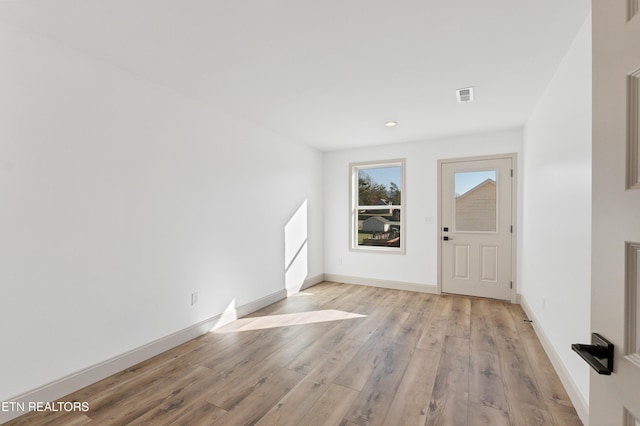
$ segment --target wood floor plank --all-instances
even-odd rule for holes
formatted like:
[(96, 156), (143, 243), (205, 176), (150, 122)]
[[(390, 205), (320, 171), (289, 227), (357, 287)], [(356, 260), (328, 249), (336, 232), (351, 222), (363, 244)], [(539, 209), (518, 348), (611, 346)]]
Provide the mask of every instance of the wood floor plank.
[(339, 298), (333, 299), (323, 305), (323, 308), (339, 309), (348, 312), (360, 313), (357, 309), (362, 303), (363, 299), (366, 299), (368, 293), (370, 288), (365, 286), (349, 285), (342, 284), (348, 289)]
[(513, 352), (506, 351), (500, 354), (500, 367), (503, 373), (504, 381), (505, 393), (509, 401), (513, 400), (527, 402), (533, 405), (537, 405), (541, 410), (546, 410), (546, 407), (527, 361), (521, 354)]
[(336, 384), (356, 390), (361, 391), (375, 370), (377, 366), (383, 362), (386, 353), (392, 345), (392, 343), (379, 340), (371, 339), (366, 342), (362, 345), (357, 353), (338, 375), (334, 381)]
[[(508, 305), (503, 305), (496, 305), (492, 311), (492, 321), (496, 338), (496, 343), (500, 356), (500, 368), (502, 372), (505, 392), (509, 406), (509, 415), (513, 424), (553, 424), (553, 419), (547, 407), (530, 365), (526, 349), (517, 331), (517, 327), (509, 311)], [(523, 417), (522, 412), (528, 413)]]
[(167, 375), (157, 376), (155, 381), (148, 383), (146, 387), (132, 389), (135, 393), (135, 398), (131, 398), (121, 394), (116, 398), (110, 399), (103, 404), (96, 407), (92, 402), (90, 417), (97, 424), (129, 424), (161, 405), (167, 398), (193, 383), (206, 373), (207, 369), (200, 366), (179, 369)]
[(516, 400), (537, 406), (540, 410), (547, 411), (541, 392), (537, 384), (525, 350), (512, 317), (505, 305), (495, 305), (491, 312), (496, 340), (500, 355), (500, 368), (502, 372), (506, 396), (509, 402)]
[(437, 301), (431, 314), (428, 318), (428, 321), (425, 325), (417, 344), (418, 348), (436, 351), (440, 351), (443, 349), (447, 326), (452, 310), (453, 298), (449, 296), (442, 296)]
[[(136, 380), (148, 373), (176, 360), (183, 357), (187, 353), (195, 353), (195, 351), (206, 350), (209, 354), (214, 348), (200, 338), (186, 342), (181, 346), (169, 350), (120, 372), (95, 383), (89, 388), (84, 388), (67, 396), (68, 400), (86, 401), (93, 395), (109, 391), (132, 380)], [(170, 365), (170, 369), (175, 368)]]
[(33, 413), (23, 416), (18, 419), (10, 423), (13, 426), (77, 426), (89, 424), (93, 421), (88, 416), (82, 413), (73, 413), (54, 412), (50, 413)]
[(510, 426), (511, 424), (508, 412), (504, 412), (498, 409), (480, 404), (469, 402), (469, 424), (475, 426), (485, 425), (490, 426)]
[(220, 408), (208, 403), (205, 400), (192, 405), (186, 410), (180, 413), (180, 415), (171, 420), (171, 425), (188, 426), (207, 426), (214, 423), (227, 413), (226, 411)]
[(94, 393), (89, 389), (85, 390), (87, 397), (81, 400), (90, 403), (90, 417), (94, 417), (99, 415), (104, 411), (115, 410), (120, 401), (129, 401), (139, 396), (140, 389), (147, 389), (171, 382), (171, 378), (184, 374), (190, 366), (186, 358), (180, 357), (169, 363), (163, 363), (158, 368), (150, 370), (125, 382), (107, 390), (99, 389), (99, 392)]
[(427, 414), (432, 391), (435, 380), (441, 353), (420, 349), (416, 349), (413, 353), (393, 401), (389, 409), (384, 424), (409, 426), (412, 425), (420, 426), (425, 424)]
[(233, 344), (221, 348), (219, 345), (212, 345), (214, 348), (203, 348), (197, 351), (189, 352), (189, 357), (188, 361), (193, 364), (207, 366), (216, 366), (221, 367), (231, 365), (238, 361), (238, 356), (245, 358), (255, 356), (255, 351), (259, 352), (261, 347), (266, 343), (276, 347), (280, 343), (296, 330), (290, 329), (276, 329), (272, 330), (268, 329), (233, 333), (224, 333), (218, 330), (214, 332), (232, 336), (235, 340)]
[(491, 324), (490, 308), (495, 302), (489, 301), (485, 299), (475, 298), (471, 300), (471, 332), (470, 336), (472, 349), (485, 352), (497, 353), (495, 338)]
[[(509, 415), (512, 426), (547, 426), (555, 424), (551, 415), (546, 409), (542, 408), (542, 409), (536, 404), (528, 404), (527, 402), (514, 400), (509, 400), (510, 408)], [(565, 426), (561, 424), (557, 426)]]
[(405, 323), (409, 317), (409, 313), (394, 308), (390, 313), (378, 327), (373, 334), (372, 338), (380, 340), (395, 340), (398, 335), (402, 333)]
[(410, 298), (411, 302), (407, 310), (410, 312), (414, 313), (430, 315), (435, 307), (438, 300), (441, 296), (437, 296), (433, 294), (423, 293), (412, 293)]
[(538, 339), (531, 323), (524, 322), (525, 315), (522, 309), (519, 305), (510, 305), (508, 308), (511, 314), (523, 345), (527, 347), (526, 356), (532, 368), (533, 375), (540, 390), (547, 408), (555, 419), (562, 419), (561, 421), (568, 424), (579, 424), (575, 422), (579, 418), (575, 410), (550, 361)]
[(429, 313), (425, 312), (412, 312), (407, 312), (408, 318), (403, 323), (401, 328), (394, 338), (394, 341), (398, 344), (412, 347), (416, 347), (419, 339), (420, 339), (423, 328), (428, 319)]
[(229, 411), (212, 424), (228, 426), (253, 424), (259, 420), (273, 406), (297, 384), (304, 376), (301, 374), (288, 369), (283, 368), (275, 374), (264, 381), (258, 382), (252, 392)]
[(225, 371), (222, 377), (218, 376), (218, 381), (207, 389), (207, 402), (222, 408), (228, 411), (253, 391), (258, 384), (267, 380), (274, 374), (287, 365), (305, 349), (316, 340), (321, 329), (316, 326), (315, 331), (307, 327), (307, 333), (297, 334), (295, 338), (287, 342), (258, 362), (250, 366), (246, 365), (231, 371)]
[[(317, 304), (321, 307), (329, 306), (338, 301), (343, 297), (347, 297), (349, 292), (353, 290), (352, 286), (342, 284), (338, 283), (331, 283), (330, 286), (323, 288), (321, 293), (319, 294), (316, 293), (316, 300), (313, 302)], [(313, 289), (311, 292), (313, 293)]]
[(206, 362), (216, 359), (227, 359), (229, 355), (236, 352), (239, 347), (247, 347), (270, 338), (270, 333), (263, 330), (249, 333), (239, 333), (218, 335), (214, 333), (208, 333), (206, 337), (207, 341), (215, 341), (215, 343), (209, 343), (205, 346), (199, 346), (191, 350), (184, 350), (177, 352), (175, 357), (171, 362), (185, 362), (194, 365), (200, 365)]
[(491, 308), (488, 314), (491, 321), (491, 326), (495, 338), (495, 342), (498, 347), (498, 350), (514, 346), (514, 340), (519, 344), (519, 340), (518, 331), (511, 315), (505, 303), (497, 302), (492, 302)]
[(394, 398), (414, 349), (406, 346), (391, 344), (387, 349), (381, 362), (377, 363), (371, 375), (345, 417), (346, 420), (367, 425), (382, 425)]
[(329, 352), (345, 340), (352, 340), (347, 338), (353, 329), (367, 319), (365, 318), (357, 318), (340, 321), (333, 327), (325, 332), (322, 336), (317, 339), (287, 365), (287, 368), (306, 374), (312, 370)]
[(490, 407), (508, 416), (509, 408), (505, 397), (504, 384), (500, 367), (499, 355), (489, 352), (480, 351), (471, 349), (469, 390), (469, 402), (482, 406)]
[(394, 310), (403, 297), (403, 292), (399, 291), (394, 291), (390, 292), (383, 288), (375, 288), (371, 295), (367, 301), (371, 307), (381, 308), (388, 307)]
[(368, 309), (366, 319), (348, 333), (346, 337), (347, 338), (364, 342), (368, 340), (379, 328), (383, 326), (388, 316), (392, 313), (394, 309), (393, 305), (382, 304)]
[(350, 340), (344, 341), (323, 358), (323, 362), (316, 367), (305, 377), (259, 421), (256, 425), (293, 424), (299, 421), (323, 396), (339, 373), (354, 356), (364, 343)]
[(458, 337), (446, 336), (444, 346), (440, 360), (427, 415), (426, 425), (451, 425), (462, 426), (468, 424), (469, 367), (470, 357), (469, 350), (470, 340)]
[(579, 417), (577, 413), (573, 413), (562, 410), (552, 410), (551, 415), (553, 419), (553, 424), (557, 425), (570, 426), (582, 426), (583, 424)]
[(194, 409), (203, 410), (210, 414), (215, 414), (219, 416), (226, 412), (218, 407), (213, 407), (204, 401), (204, 397), (208, 389), (216, 383), (217, 377), (212, 371), (204, 367), (196, 366), (197, 380), (189, 380), (173, 387), (171, 393), (155, 408), (148, 411), (130, 423), (135, 424), (173, 424), (181, 418), (193, 418), (193, 413)]
[[(234, 346), (231, 351), (225, 351), (217, 356), (204, 359), (199, 361), (200, 364), (215, 371), (220, 371), (226, 377), (226, 372), (232, 371), (255, 365), (271, 354), (302, 334), (306, 331), (315, 332), (319, 328), (315, 325), (310, 325), (304, 328), (296, 327), (280, 327), (272, 329), (263, 330), (258, 334), (259, 338), (246, 341)], [(246, 332), (250, 335), (256, 332)]]
[(340, 426), (361, 426), (361, 425), (349, 421), (343, 420), (340, 424)]
[(411, 312), (411, 308), (414, 306), (412, 301), (415, 297), (413, 292), (405, 291), (398, 291), (399, 298), (395, 305), (395, 309), (402, 312)]
[(447, 336), (458, 337), (468, 339), (470, 336), (471, 320), (470, 316), (471, 310), (471, 299), (466, 297), (452, 296), (452, 310), (448, 321), (446, 334)]
[[(524, 313), (519, 306), (499, 301), (448, 295), (444, 296), (325, 282), (254, 313), (247, 319), (207, 334), (60, 399), (64, 401), (89, 402), (90, 410), (85, 413), (30, 413), (6, 424), (12, 426), (95, 424), (174, 425), (249, 424), (366, 426), (379, 425), (580, 425), (580, 421), (531, 325), (522, 321)], [(343, 313), (363, 314), (361, 318), (343, 319)]]
[(301, 426), (313, 426), (322, 425), (327, 426), (340, 425), (345, 414), (358, 395), (357, 391), (337, 385), (332, 384), (316, 403), (315, 403), (303, 418), (297, 424)]

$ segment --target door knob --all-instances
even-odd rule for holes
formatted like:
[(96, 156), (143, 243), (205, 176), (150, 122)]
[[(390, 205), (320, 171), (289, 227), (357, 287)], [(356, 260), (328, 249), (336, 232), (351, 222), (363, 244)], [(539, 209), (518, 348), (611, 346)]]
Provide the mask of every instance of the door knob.
[(600, 374), (605, 375), (609, 375), (613, 372), (614, 350), (614, 345), (597, 333), (592, 333), (592, 344), (572, 344), (571, 349), (577, 353), (595, 370)]

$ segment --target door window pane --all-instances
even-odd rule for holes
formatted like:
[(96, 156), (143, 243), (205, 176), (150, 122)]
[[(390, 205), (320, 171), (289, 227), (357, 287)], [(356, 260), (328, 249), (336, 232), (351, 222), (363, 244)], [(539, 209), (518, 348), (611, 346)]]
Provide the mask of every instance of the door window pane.
[(497, 229), (497, 224), (496, 207), (497, 203), (496, 194), (496, 170), (491, 170), (487, 171), (461, 172), (455, 174), (454, 182), (455, 188), (455, 231), (480, 232), (495, 232)]

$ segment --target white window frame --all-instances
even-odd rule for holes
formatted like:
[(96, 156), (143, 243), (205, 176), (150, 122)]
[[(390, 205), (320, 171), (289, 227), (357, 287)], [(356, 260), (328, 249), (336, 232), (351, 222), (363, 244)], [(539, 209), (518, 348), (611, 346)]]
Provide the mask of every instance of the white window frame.
[[(405, 218), (406, 204), (406, 193), (405, 158), (397, 159), (363, 162), (355, 162), (349, 164), (350, 183), (350, 209), (349, 216), (350, 224), (349, 251), (376, 253), (405, 254), (406, 242), (405, 233), (406, 222)], [(388, 207), (382, 206), (365, 206), (357, 205), (358, 199), (358, 171), (368, 169), (381, 168), (384, 167), (400, 167), (401, 171), (401, 204), (392, 208), (400, 210), (400, 247), (368, 246), (358, 246), (358, 211), (365, 208), (370, 209), (388, 209)]]

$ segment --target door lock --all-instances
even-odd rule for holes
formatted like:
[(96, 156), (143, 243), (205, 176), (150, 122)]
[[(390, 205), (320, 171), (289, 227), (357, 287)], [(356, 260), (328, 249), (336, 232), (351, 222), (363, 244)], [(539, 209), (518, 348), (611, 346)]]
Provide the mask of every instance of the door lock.
[(577, 353), (595, 370), (600, 374), (605, 375), (609, 375), (613, 372), (614, 350), (614, 345), (597, 333), (592, 333), (592, 344), (572, 344), (571, 349)]

